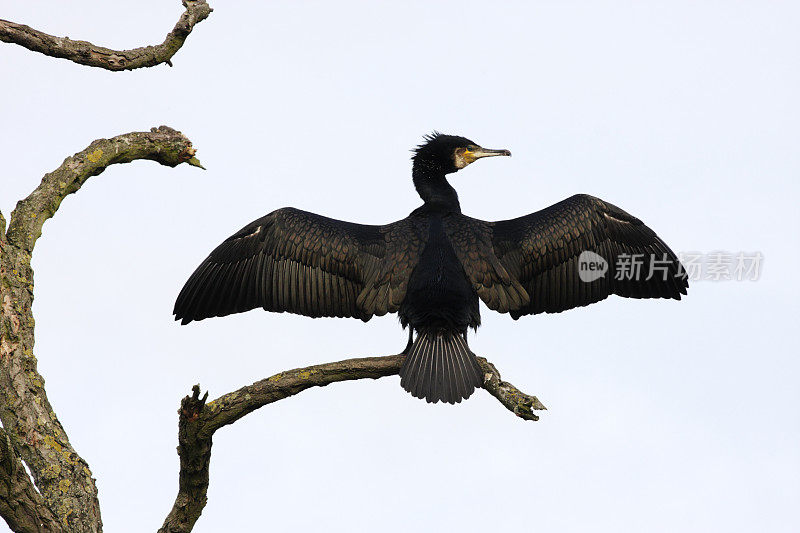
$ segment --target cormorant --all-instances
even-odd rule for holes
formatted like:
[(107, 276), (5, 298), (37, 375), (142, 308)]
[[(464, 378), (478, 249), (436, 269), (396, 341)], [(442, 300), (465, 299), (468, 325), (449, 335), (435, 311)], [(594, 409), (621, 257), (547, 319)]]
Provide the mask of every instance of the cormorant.
[[(402, 387), (416, 397), (457, 404), (484, 383), (480, 368), (467, 343), (467, 329), (480, 326), (479, 298), (491, 309), (517, 318), (531, 314), (559, 312), (603, 300), (611, 294), (635, 298), (680, 298), (688, 289), (687, 275), (673, 252), (648, 226), (614, 205), (585, 194), (576, 195), (540, 211), (511, 220), (487, 222), (462, 215), (457, 193), (445, 177), (484, 157), (512, 155), (508, 150), (485, 149), (466, 138), (434, 132), (414, 151), (412, 181), (424, 203), (403, 220), (381, 226), (354, 224), (291, 208), (281, 208), (249, 224), (220, 244), (198, 267), (181, 290), (174, 307), (175, 318), (183, 323), (261, 308), (270, 311), (295, 313), (313, 317), (354, 317), (367, 321), (373, 316), (397, 312), (403, 327), (410, 327), (405, 361), (400, 372)], [(591, 261), (597, 270), (585, 271)]]

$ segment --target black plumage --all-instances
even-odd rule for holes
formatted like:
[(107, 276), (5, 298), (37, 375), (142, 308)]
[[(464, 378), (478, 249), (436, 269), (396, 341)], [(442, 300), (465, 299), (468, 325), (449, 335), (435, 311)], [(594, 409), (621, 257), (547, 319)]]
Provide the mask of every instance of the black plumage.
[[(635, 298), (679, 298), (688, 291), (687, 277), (674, 253), (650, 228), (621, 209), (590, 195), (576, 195), (536, 213), (505, 221), (485, 222), (462, 215), (457, 194), (445, 177), (482, 157), (510, 155), (507, 150), (487, 150), (464, 138), (435, 133), (414, 151), (412, 176), (414, 184), (424, 203), (405, 219), (382, 226), (363, 225), (336, 220), (292, 208), (279, 209), (245, 226), (218, 246), (192, 274), (177, 298), (173, 314), (183, 323), (260, 308), (315, 317), (353, 317), (368, 321), (371, 317), (397, 312), (403, 326), (411, 329), (406, 361), (400, 373), (402, 386), (417, 397), (456, 404), (484, 382), (477, 361), (466, 342), (467, 330), (480, 326), (479, 298), (491, 309), (514, 317), (545, 312), (553, 313), (597, 302), (613, 294)], [(590, 252), (606, 263), (608, 271), (590, 282), (582, 278), (583, 255)], [(638, 276), (625, 264), (638, 264)]]

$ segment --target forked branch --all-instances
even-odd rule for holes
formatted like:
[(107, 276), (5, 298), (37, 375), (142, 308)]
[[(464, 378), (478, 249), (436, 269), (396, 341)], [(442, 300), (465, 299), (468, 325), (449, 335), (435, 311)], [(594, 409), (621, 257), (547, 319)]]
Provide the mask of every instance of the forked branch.
[[(337, 382), (371, 378), (375, 379), (398, 374), (404, 358), (403, 354), (391, 356), (352, 359), (312, 366), (280, 373), (239, 389), (207, 403), (207, 393), (201, 397), (199, 384), (193, 387), (192, 395), (183, 398), (179, 412), (179, 442), (178, 451), (180, 459), (179, 489), (177, 498), (159, 533), (189, 533), (206, 505), (212, 442), (212, 437), (215, 431), (238, 420), (252, 411), (315, 386), (324, 386)], [(477, 358), (485, 375), (484, 388), (501, 402), (505, 407), (524, 420), (539, 420), (532, 410), (546, 409), (536, 397), (523, 393), (511, 384), (501, 380), (497, 369), (484, 358)]]
[(196, 24), (206, 19), (213, 10), (209, 6), (205, 0), (183, 0), (185, 10), (162, 44), (119, 51), (95, 45), (87, 41), (72, 40), (67, 37), (56, 37), (37, 30), (28, 26), (0, 19), (0, 40), (9, 43), (15, 43), (32, 51), (58, 58), (67, 59), (76, 63), (92, 67), (96, 67), (114, 71), (131, 70), (165, 63), (171, 66), (171, 58), (182, 46)]

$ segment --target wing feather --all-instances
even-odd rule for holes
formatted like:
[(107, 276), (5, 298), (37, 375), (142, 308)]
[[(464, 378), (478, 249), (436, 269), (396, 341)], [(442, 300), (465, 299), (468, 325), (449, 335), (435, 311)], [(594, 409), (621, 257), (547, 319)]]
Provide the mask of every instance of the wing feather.
[(183, 323), (241, 312), (260, 307), (268, 311), (296, 313), (314, 317), (328, 316), (353, 317), (368, 320), (371, 316), (397, 311), (406, 291), (408, 280), (427, 238), (427, 232), (406, 220), (383, 226), (360, 225), (329, 218), (292, 208), (282, 208), (249, 224), (220, 244), (198, 267), (183, 287), (175, 303), (174, 314)]
[[(600, 301), (612, 294), (636, 298), (679, 298), (687, 293), (688, 283), (685, 272), (672, 250), (649, 228), (638, 219), (613, 205), (588, 195), (576, 195), (538, 212), (516, 219), (490, 223), (493, 250), (506, 271), (513, 274), (530, 297), (524, 305), (509, 308), (512, 317), (545, 312), (554, 313)], [(591, 282), (581, 281), (579, 258), (583, 252), (594, 252), (605, 261), (609, 268), (604, 275)], [(625, 261), (639, 262), (638, 272), (625, 268)]]
[[(528, 295), (516, 276), (510, 274), (508, 267), (499, 260), (492, 245), (492, 232), (490, 223), (468, 217), (461, 214), (452, 214), (444, 218), (443, 225), (455, 253), (462, 265), (465, 273), (479, 297), (484, 301), (489, 308), (504, 313), (520, 307), (528, 302)], [(510, 265), (512, 273), (516, 265)]]

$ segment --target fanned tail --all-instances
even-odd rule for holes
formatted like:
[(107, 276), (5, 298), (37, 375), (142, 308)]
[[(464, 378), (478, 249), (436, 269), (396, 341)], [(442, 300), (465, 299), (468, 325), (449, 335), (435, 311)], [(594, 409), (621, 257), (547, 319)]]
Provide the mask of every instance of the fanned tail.
[(438, 330), (422, 330), (407, 352), (407, 356), (400, 370), (401, 386), (417, 398), (423, 398), (429, 403), (436, 403), (440, 400), (451, 404), (460, 403), (462, 399), (467, 399), (483, 382), (482, 372), (475, 356), (470, 350), (462, 334), (456, 331)]

